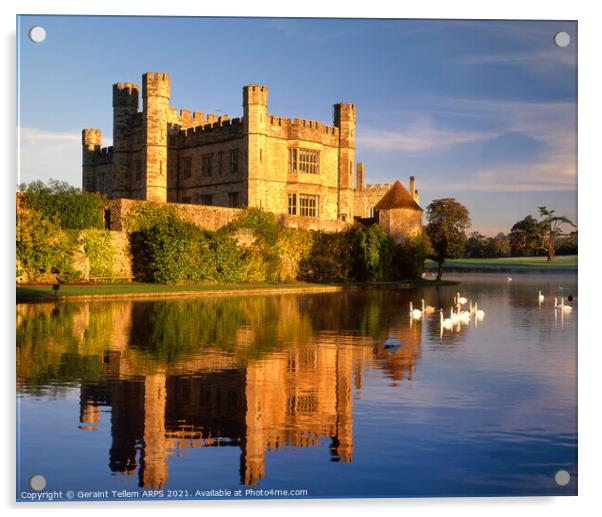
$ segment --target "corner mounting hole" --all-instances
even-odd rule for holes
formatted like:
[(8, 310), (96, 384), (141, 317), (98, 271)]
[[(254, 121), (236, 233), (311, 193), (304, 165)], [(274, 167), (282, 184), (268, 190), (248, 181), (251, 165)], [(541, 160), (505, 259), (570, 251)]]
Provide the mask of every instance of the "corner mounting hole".
[(560, 486), (566, 486), (570, 481), (571, 477), (568, 471), (561, 469), (556, 472), (554, 478), (555, 482)]
[(43, 475), (37, 474), (31, 477), (29, 481), (29, 484), (32, 490), (36, 491), (40, 491), (44, 489), (46, 486), (46, 479)]
[(42, 43), (46, 38), (46, 32), (44, 28), (40, 26), (35, 26), (31, 28), (30, 27), (28, 34), (29, 37), (32, 42), (37, 43)]
[(570, 35), (566, 32), (562, 31), (564, 32), (559, 32), (555, 34), (554, 38), (554, 42), (558, 47), (563, 48), (567, 47), (570, 43), (571, 41)]

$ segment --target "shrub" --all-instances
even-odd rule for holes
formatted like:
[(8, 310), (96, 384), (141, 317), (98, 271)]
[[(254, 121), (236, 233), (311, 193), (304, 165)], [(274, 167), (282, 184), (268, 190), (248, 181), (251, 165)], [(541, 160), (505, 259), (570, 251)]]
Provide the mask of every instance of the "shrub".
[(208, 278), (210, 269), (209, 254), (209, 246), (199, 228), (175, 218), (168, 218), (167, 223), (136, 231), (130, 234), (130, 241), (133, 258), (133, 272), (138, 279), (157, 283), (166, 283), (190, 280), (204, 280)]
[(241, 211), (239, 216), (226, 227), (225, 231), (231, 233), (240, 228), (246, 228), (254, 230), (255, 234), (259, 241), (261, 241), (257, 243), (269, 246), (275, 246), (279, 235), (279, 227), (277, 219), (273, 213), (265, 211), (259, 208), (247, 208)]
[(37, 211), (23, 208), (19, 212), (17, 218), (16, 241), (16, 256), (19, 268), (23, 270), (30, 281), (37, 281), (43, 273), (48, 273), (56, 274), (58, 280), (63, 282), (76, 279), (78, 275), (73, 269), (73, 245), (58, 223), (45, 217)]
[(85, 192), (64, 182), (50, 179), (47, 185), (40, 181), (34, 181), (28, 184), (22, 184), (19, 188), (22, 194), (23, 206), (37, 211), (52, 220), (56, 220), (62, 228), (69, 229), (104, 228), (103, 207), (103, 197), (96, 193)]

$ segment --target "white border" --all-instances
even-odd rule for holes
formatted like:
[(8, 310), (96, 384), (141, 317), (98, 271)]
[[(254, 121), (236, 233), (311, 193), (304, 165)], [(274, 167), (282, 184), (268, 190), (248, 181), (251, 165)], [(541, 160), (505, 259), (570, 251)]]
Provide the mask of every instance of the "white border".
[(55, 0), (51, 2), (22, 0), (0, 2), (0, 22), (3, 48), (0, 86), (3, 116), (0, 127), (2, 222), (3, 264), (2, 315), (7, 337), (4, 341), (4, 373), (2, 443), (4, 447), (0, 484), (3, 490), (3, 505), (11, 513), (15, 511), (14, 412), (15, 375), (14, 370), (14, 195), (16, 179), (15, 58), (15, 14), (79, 14), (281, 16), (513, 19), (548, 19), (579, 20), (579, 219), (580, 243), (579, 274), (580, 278), (579, 359), (579, 496), (563, 498), (493, 498), (463, 499), (337, 500), (266, 502), (216, 502), (202, 501), (141, 505), (137, 503), (69, 505), (18, 505), (21, 515), (37, 515), (41, 511), (53, 513), (76, 512), (96, 515), (108, 511), (124, 515), (142, 507), (145, 513), (168, 512), (205, 513), (244, 512), (245, 516), (273, 514), (305, 515), (309, 512), (323, 514), (343, 512), (353, 515), (365, 515), (367, 511), (392, 512), (410, 511), (417, 514), (469, 517), (487, 512), (488, 517), (518, 513), (543, 514), (547, 517), (588, 514), (601, 503), (595, 498), (602, 489), (600, 441), (600, 384), (602, 359), (598, 309), (600, 303), (596, 298), (600, 274), (599, 258), (602, 250), (598, 228), (602, 170), (600, 156), (602, 129), (600, 103), (602, 88), (600, 56), (601, 23), (593, 1), (564, 1), (528, 2), (521, 0), (476, 1), (472, 0), (401, 2), (397, 5), (381, 0), (373, 0), (358, 5), (351, 2), (306, 0), (292, 4), (284, 1), (191, 2), (146, 0), (125, 2), (121, 0), (79, 1)]

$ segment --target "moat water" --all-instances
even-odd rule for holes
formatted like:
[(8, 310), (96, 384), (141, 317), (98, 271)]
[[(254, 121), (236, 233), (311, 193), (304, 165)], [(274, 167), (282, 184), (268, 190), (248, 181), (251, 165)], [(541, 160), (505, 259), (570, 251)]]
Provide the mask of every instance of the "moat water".
[[(298, 490), (294, 497), (370, 497), (505, 495), (568, 495), (577, 493), (577, 277), (564, 274), (521, 275), (474, 274), (447, 276), (461, 280), (461, 285), (410, 291), (364, 290), (338, 293), (79, 303), (17, 305), (17, 497), (31, 492), (27, 481), (37, 473), (47, 478), (46, 491), (95, 491), (127, 490), (142, 495), (143, 488), (164, 490), (164, 497), (204, 497), (209, 490), (242, 490), (241, 497), (249, 496), (248, 490)], [(412, 322), (407, 311), (410, 300), (448, 309), (457, 290), (485, 311), (484, 319), (441, 332), (439, 313)], [(557, 485), (553, 476), (560, 469), (570, 472), (571, 480), (565, 487)], [(571, 314), (552, 309), (555, 296), (574, 306)], [(390, 335), (402, 342), (398, 348), (383, 345)], [(544, 303), (538, 303), (538, 290), (545, 295)]]

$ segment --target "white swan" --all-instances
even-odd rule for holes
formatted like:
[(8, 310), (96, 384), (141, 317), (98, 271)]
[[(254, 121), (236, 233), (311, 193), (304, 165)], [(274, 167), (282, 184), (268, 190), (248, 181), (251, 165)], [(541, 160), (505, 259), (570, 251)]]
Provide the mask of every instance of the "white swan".
[(458, 314), (454, 313), (453, 308), (450, 308), (450, 320), (451, 320), (453, 324), (455, 324), (459, 322), (459, 318)]
[(421, 311), (417, 309), (413, 309), (413, 306), (411, 300), (410, 303), (410, 309), (409, 313), (411, 318), (415, 319), (419, 319), (422, 317), (422, 313)]
[(453, 323), (451, 319), (449, 318), (444, 318), (443, 311), (443, 309), (440, 309), (440, 323), (441, 327), (447, 329), (447, 330), (452, 329)]
[(543, 303), (544, 299), (544, 295), (542, 294), (541, 290), (539, 290), (538, 299), (538, 301), (540, 304)]
[(553, 309), (554, 308), (556, 310), (560, 310), (562, 309), (562, 305), (558, 304), (558, 300), (555, 296), (554, 301)]
[(471, 312), (469, 311), (461, 311), (459, 314), (459, 319), (462, 323), (467, 324), (470, 322), (471, 314)]
[(564, 297), (562, 297), (560, 307), (563, 312), (570, 312), (572, 311), (572, 307), (564, 304)]
[(478, 309), (478, 305), (479, 304), (475, 303), (475, 316), (478, 320), (482, 320), (484, 318), (485, 314), (484, 310)]
[(461, 294), (459, 293), (457, 293), (456, 297), (454, 300), (457, 304), (462, 305), (466, 304), (468, 300), (464, 297), (459, 295)]
[(512, 277), (509, 277), (508, 275), (507, 280), (509, 282), (513, 281), (512, 280)]
[(421, 301), (422, 309), (422, 313), (425, 314), (431, 314), (435, 312), (435, 307), (429, 305), (425, 305), (425, 302), (423, 298)]

